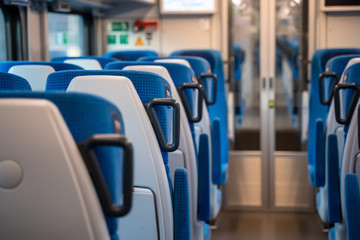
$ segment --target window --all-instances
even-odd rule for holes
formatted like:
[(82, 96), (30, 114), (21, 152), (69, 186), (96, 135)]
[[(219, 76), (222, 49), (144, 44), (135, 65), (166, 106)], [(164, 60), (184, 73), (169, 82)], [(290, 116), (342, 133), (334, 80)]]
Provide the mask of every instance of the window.
[(7, 51), (6, 36), (6, 32), (5, 19), (3, 11), (0, 8), (0, 61), (6, 61), (7, 59)]
[(81, 56), (87, 54), (86, 48), (85, 37), (85, 25), (83, 17), (80, 15), (74, 14), (48, 13), (49, 31), (49, 45), (50, 59), (61, 56)]

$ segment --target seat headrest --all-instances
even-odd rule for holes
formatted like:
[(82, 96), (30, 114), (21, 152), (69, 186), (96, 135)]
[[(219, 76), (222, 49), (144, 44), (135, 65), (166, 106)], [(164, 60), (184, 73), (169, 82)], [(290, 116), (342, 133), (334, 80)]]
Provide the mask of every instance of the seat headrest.
[(28, 82), (28, 81), (21, 77), (13, 74), (9, 73), (0, 72), (0, 90), (20, 90), (31, 91), (31, 87)]
[(117, 59), (111, 58), (102, 57), (92, 56), (73, 57), (68, 57), (64, 56), (65, 57), (57, 57), (52, 59), (51, 62), (58, 62), (63, 63), (67, 61), (68, 60), (95, 60), (100, 64), (102, 68), (104, 68), (106, 64), (116, 61), (117, 61)]
[(40, 62), (22, 61), (8, 61), (4, 62), (0, 62), (0, 72), (8, 72), (13, 66), (26, 65), (40, 65), (49, 66), (53, 68), (54, 68), (55, 71), (72, 70), (78, 70), (82, 69), (82, 68), (76, 65), (64, 63), (52, 62)]
[(334, 57), (329, 60), (326, 65), (325, 71), (328, 72), (334, 72), (339, 75), (341, 76), (344, 71), (345, 68), (350, 60), (354, 58), (360, 57), (360, 55), (352, 54), (350, 55), (342, 55)]
[(193, 76), (194, 76), (193, 71), (189, 68), (181, 64), (174, 63), (154, 62), (142, 62), (138, 61), (136, 62), (116, 62), (108, 64), (105, 68), (106, 69), (115, 69), (120, 70), (127, 66), (142, 65), (148, 65), (161, 66), (165, 67), (168, 71), (175, 85), (175, 86), (179, 86), (184, 83), (190, 83), (194, 81)]
[(217, 68), (221, 66), (220, 65), (222, 66), (222, 59), (221, 54), (219, 51), (210, 49), (201, 49), (197, 50), (182, 50), (173, 52), (170, 56), (174, 57), (175, 56), (194, 56), (201, 57), (207, 60), (209, 63), (212, 69), (212, 72), (216, 73), (218, 71)]
[[(95, 134), (108, 134), (119, 133), (124, 134), (124, 126), (121, 114), (115, 105), (108, 101), (100, 97), (88, 94), (59, 92), (54, 93), (38, 92), (7, 92), (5, 93), (0, 93), (0, 98), (25, 98), (46, 99), (54, 103), (60, 111), (74, 139), (78, 143), (83, 141)], [(98, 161), (114, 203), (118, 205), (122, 205), (123, 197), (122, 191), (123, 181), (123, 150), (115, 147), (97, 147), (95, 151)], [(109, 217), (105, 214), (106, 221), (111, 235), (116, 234), (118, 226), (118, 222), (117, 218)]]
[(189, 56), (175, 56), (171, 57), (145, 57), (138, 60), (139, 61), (147, 62), (151, 61), (151, 62), (155, 61), (159, 59), (183, 59), (189, 62), (190, 65), (196, 76), (198, 76), (203, 73), (209, 73), (211, 72), (211, 68), (210, 65), (207, 60), (201, 57)]
[(157, 52), (149, 50), (127, 50), (125, 51), (114, 51), (104, 54), (104, 57), (111, 58), (113, 58), (124, 61), (135, 61), (142, 57), (156, 57), (158, 56)]

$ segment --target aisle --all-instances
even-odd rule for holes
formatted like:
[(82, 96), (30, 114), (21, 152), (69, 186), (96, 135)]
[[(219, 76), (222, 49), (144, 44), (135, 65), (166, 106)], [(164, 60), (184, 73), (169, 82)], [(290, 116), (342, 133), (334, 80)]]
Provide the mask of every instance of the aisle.
[(250, 213), (225, 211), (221, 213), (217, 222), (218, 226), (216, 230), (212, 231), (212, 240), (236, 240), (234, 239), (243, 240), (323, 240), (328, 239), (327, 234), (322, 232), (322, 224), (318, 216), (314, 213)]

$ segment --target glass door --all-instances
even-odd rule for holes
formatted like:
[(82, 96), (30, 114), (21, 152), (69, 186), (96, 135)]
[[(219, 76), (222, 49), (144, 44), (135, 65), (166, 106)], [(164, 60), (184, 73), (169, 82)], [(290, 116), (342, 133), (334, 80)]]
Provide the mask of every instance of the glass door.
[[(236, 128), (235, 141), (230, 155), (229, 178), (226, 191), (226, 204), (228, 208), (285, 209), (306, 209), (311, 208), (311, 190), (308, 183), (306, 153), (301, 151), (303, 145), (300, 134), (301, 118), (301, 97), (300, 61), (300, 40), (301, 2), (293, 0), (232, 0), (232, 36), (235, 61), (234, 82), (236, 97)], [(284, 48), (283, 42), (288, 43)]]

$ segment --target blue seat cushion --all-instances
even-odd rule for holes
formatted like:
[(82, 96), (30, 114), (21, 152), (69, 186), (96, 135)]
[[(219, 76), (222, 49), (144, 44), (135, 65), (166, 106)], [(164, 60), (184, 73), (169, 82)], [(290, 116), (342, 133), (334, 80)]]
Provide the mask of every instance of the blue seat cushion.
[[(121, 114), (115, 105), (104, 99), (93, 95), (77, 93), (55, 92), (57, 93), (35, 92), (1, 92), (0, 98), (27, 98), (46, 99), (52, 102), (58, 107), (76, 143), (83, 141), (95, 134), (108, 134), (119, 133), (124, 134), (124, 126)], [(104, 176), (114, 203), (118, 205), (122, 205), (123, 163), (123, 153), (122, 149), (115, 147), (97, 147), (95, 151), (100, 166)], [(116, 235), (118, 224), (118, 218), (108, 217), (105, 213), (105, 217), (110, 235)], [(121, 128), (115, 128), (114, 119), (115, 114), (120, 121)]]

